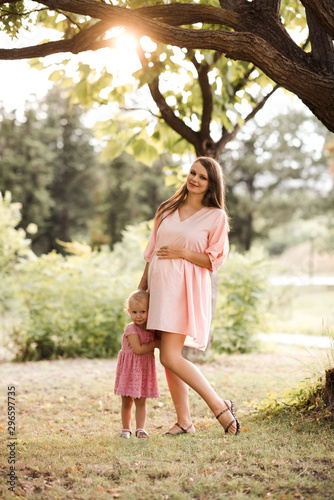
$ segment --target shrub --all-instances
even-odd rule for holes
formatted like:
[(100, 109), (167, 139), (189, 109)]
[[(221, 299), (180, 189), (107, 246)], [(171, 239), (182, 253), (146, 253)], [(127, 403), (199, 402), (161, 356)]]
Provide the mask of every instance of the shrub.
[[(15, 228), (20, 221), (20, 205), (11, 202), (11, 197), (8, 192), (4, 198), (0, 197), (0, 257), (1, 327), (0, 331), (3, 345), (13, 352), (17, 360), (23, 361), (27, 360), (52, 359), (60, 356), (111, 357), (115, 356), (120, 346), (121, 337), (128, 318), (123, 309), (126, 296), (136, 287), (138, 279), (134, 274), (124, 273), (125, 267), (120, 257), (129, 260), (126, 245), (117, 260), (110, 251), (92, 254), (89, 247), (81, 245), (67, 245), (72, 252), (74, 246), (77, 254), (66, 257), (53, 253), (37, 258), (30, 249), (30, 241), (23, 230)], [(141, 256), (140, 244), (138, 244), (139, 253)], [(142, 268), (144, 262), (141, 255)]]
[[(18, 203), (12, 203), (11, 194), (7, 191), (3, 196), (0, 192), (0, 299), (0, 339), (4, 347), (4, 337), (6, 332), (11, 332), (20, 329), (25, 316), (25, 311), (19, 278), (17, 275), (17, 265), (18, 263), (34, 256), (30, 249), (30, 241), (26, 237), (26, 232), (22, 229), (15, 229), (21, 218), (20, 211), (21, 205)], [(10, 347), (11, 343), (11, 335), (7, 338), (6, 347)]]
[(72, 357), (81, 356), (90, 358), (99, 357), (114, 357), (120, 348), (120, 342), (127, 319), (124, 309), (124, 299), (134, 286), (133, 280), (113, 273), (111, 254), (103, 254), (72, 256), (64, 257), (54, 252), (20, 266), (19, 270), (23, 286), (22, 290), (29, 313), (27, 322), (20, 330), (15, 332), (13, 340), (16, 348), (16, 360), (25, 360), (54, 359), (58, 357)]
[(243, 256), (232, 249), (226, 261), (219, 273), (219, 291), (215, 313), (212, 323), (212, 348), (220, 353), (249, 352), (255, 349), (257, 343), (255, 338), (255, 334), (265, 329), (267, 313), (269, 302), (268, 271), (268, 264), (261, 250), (251, 251)]

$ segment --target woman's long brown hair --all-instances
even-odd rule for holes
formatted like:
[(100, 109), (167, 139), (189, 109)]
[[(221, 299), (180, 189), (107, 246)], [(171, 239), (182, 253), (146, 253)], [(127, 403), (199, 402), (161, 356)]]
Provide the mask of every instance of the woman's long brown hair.
[[(225, 204), (225, 185), (222, 170), (217, 161), (209, 157), (198, 157), (193, 164), (193, 165), (198, 162), (206, 169), (208, 176), (208, 189), (205, 194), (203, 200), (203, 205), (207, 207), (213, 207), (223, 209), (226, 213)], [(161, 222), (167, 217), (175, 212), (185, 201), (188, 195), (187, 183), (185, 182), (181, 188), (170, 198), (161, 204), (158, 208), (156, 218)]]

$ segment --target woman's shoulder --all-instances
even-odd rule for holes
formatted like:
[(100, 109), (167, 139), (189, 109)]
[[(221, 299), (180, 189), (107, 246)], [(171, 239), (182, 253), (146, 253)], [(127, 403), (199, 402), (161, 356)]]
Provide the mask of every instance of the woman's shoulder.
[(227, 218), (227, 214), (226, 213), (223, 209), (215, 207), (207, 207), (208, 209), (207, 211), (208, 215), (216, 219), (219, 219), (224, 220)]

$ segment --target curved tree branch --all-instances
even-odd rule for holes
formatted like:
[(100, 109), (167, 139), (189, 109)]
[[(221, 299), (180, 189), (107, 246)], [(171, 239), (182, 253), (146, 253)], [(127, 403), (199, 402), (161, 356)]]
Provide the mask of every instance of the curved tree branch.
[(334, 39), (334, 6), (333, 2), (326, 0), (300, 0), (306, 9), (312, 12), (314, 17), (316, 18), (323, 29)]
[[(223, 130), (224, 132), (221, 139), (217, 142), (216, 146), (217, 150), (217, 155), (221, 154), (227, 143), (234, 139), (240, 129), (240, 125), (237, 124), (232, 131)], [(271, 91), (262, 99), (258, 103), (249, 114), (245, 117), (244, 123), (246, 123), (255, 117), (256, 114), (263, 108), (265, 104), (268, 100), (279, 87), (279, 85), (275, 85)]]
[[(184, 123), (183, 120), (176, 116), (172, 108), (167, 103), (159, 88), (159, 77), (155, 77), (152, 82), (148, 83), (151, 95), (158, 107), (162, 117), (167, 124), (183, 138), (187, 140), (191, 144), (198, 150), (200, 142), (198, 133), (194, 132), (191, 128)], [(142, 67), (145, 71), (149, 71), (149, 67), (144, 52), (140, 47), (137, 51)]]

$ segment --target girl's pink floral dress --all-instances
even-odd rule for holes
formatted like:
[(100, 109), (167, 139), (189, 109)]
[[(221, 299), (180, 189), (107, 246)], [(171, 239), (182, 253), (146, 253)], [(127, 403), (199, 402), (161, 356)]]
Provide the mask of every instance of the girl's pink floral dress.
[(136, 354), (129, 343), (128, 336), (134, 334), (139, 335), (142, 344), (148, 343), (154, 341), (155, 337), (154, 333), (142, 329), (134, 323), (130, 323), (126, 328), (123, 336), (121, 352), (119, 352), (116, 373), (114, 393), (123, 396), (131, 396), (135, 398), (156, 398), (160, 397), (155, 362), (154, 351), (144, 354)]

